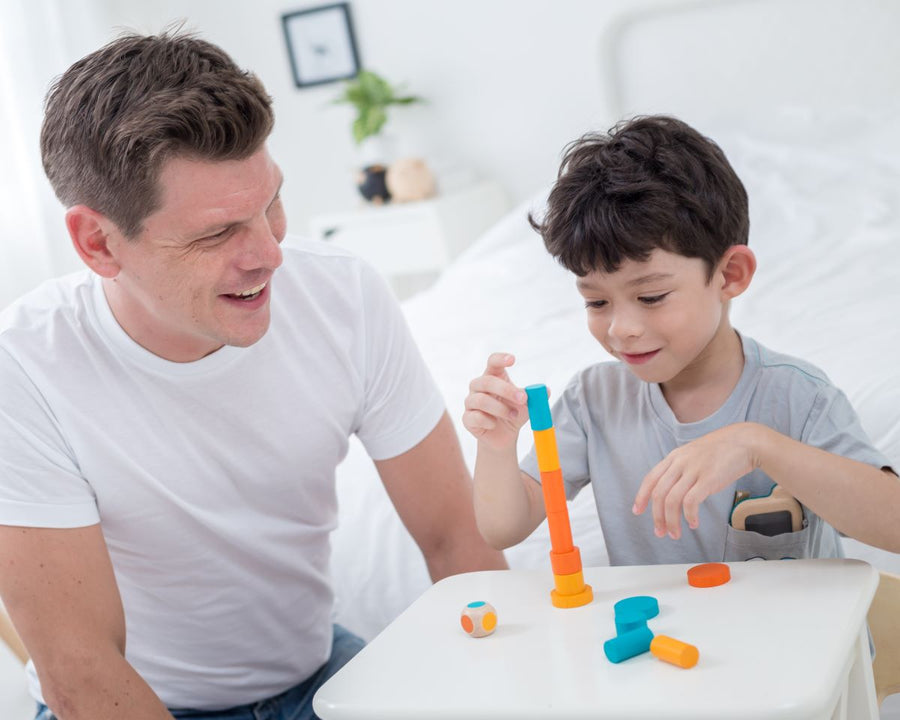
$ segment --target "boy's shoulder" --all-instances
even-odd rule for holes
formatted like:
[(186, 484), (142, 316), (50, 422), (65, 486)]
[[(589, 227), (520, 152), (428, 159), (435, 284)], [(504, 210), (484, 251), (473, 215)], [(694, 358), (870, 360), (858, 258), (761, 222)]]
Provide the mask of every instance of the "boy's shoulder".
[(746, 361), (758, 367), (760, 374), (765, 377), (802, 384), (806, 384), (818, 388), (832, 385), (831, 381), (823, 370), (811, 362), (795, 356), (772, 350), (752, 338), (741, 335)]

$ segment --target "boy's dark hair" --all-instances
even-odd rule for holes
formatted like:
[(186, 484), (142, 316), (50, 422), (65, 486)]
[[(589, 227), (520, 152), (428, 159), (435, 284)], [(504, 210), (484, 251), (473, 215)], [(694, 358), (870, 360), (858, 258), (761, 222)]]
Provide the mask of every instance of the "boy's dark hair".
[(160, 206), (160, 194), (157, 181), (163, 162), (175, 156), (206, 160), (242, 160), (259, 150), (275, 124), (269, 96), (256, 76), (241, 70), (222, 49), (205, 41), (177, 31), (156, 36), (124, 35), (72, 65), (51, 87), (47, 96), (41, 136), (43, 167), (60, 201), (68, 207), (81, 203), (109, 217), (130, 238), (140, 233), (143, 220)]
[(565, 267), (581, 277), (595, 270), (614, 272), (624, 260), (644, 261), (657, 248), (706, 261), (710, 279), (715, 265), (730, 246), (747, 243), (749, 231), (748, 202), (745, 188), (718, 145), (678, 119), (666, 116), (643, 116), (617, 124), (607, 134), (591, 133), (570, 144), (565, 151), (558, 178), (550, 194), (546, 213), (539, 221), (529, 214), (529, 222), (542, 236), (548, 251)]

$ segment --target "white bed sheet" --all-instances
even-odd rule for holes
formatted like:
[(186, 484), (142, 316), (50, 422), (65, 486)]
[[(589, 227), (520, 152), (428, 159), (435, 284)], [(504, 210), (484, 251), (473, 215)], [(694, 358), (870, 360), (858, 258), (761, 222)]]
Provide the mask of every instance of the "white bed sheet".
[[(790, 109), (757, 121), (746, 121), (742, 131), (699, 128), (719, 140), (749, 190), (751, 213), (751, 243), (760, 264), (749, 292), (735, 301), (732, 316), (736, 327), (774, 349), (802, 357), (822, 367), (850, 397), (874, 443), (900, 468), (900, 287), (900, 142), (894, 129), (896, 115), (850, 110), (823, 116), (801, 109)], [(431, 289), (405, 302), (404, 309), (413, 332), (447, 402), (471, 468), (476, 444), (459, 422), (469, 381), (481, 371), (488, 353), (499, 350), (514, 352), (519, 360), (510, 373), (520, 385), (544, 381), (557, 394), (579, 367), (610, 358), (586, 331), (583, 308), (570, 275), (554, 263), (526, 221), (526, 211), (543, 207), (544, 191), (510, 213), (456, 261)], [(337, 620), (368, 639), (375, 635), (430, 584), (422, 559), (392, 508), (372, 466), (356, 442), (337, 474), (342, 523), (333, 536), (333, 565), (338, 599)], [(591, 493), (583, 491), (570, 506), (573, 534), (586, 566), (608, 563)], [(545, 525), (506, 554), (513, 567), (548, 567), (549, 538)], [(880, 567), (900, 572), (898, 557), (849, 540), (847, 553), (867, 559)], [(521, 432), (519, 454), (529, 449), (530, 433)]]

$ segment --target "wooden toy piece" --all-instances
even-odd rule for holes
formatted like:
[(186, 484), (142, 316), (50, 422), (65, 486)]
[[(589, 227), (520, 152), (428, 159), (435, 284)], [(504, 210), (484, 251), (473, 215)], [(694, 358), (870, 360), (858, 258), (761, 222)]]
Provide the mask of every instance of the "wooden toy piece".
[(618, 663), (630, 658), (648, 651), (654, 638), (652, 631), (645, 624), (628, 632), (618, 635), (604, 643), (604, 652), (609, 661), (613, 663)]
[(651, 619), (659, 614), (659, 607), (657, 599), (651, 596), (633, 596), (616, 602), (614, 606), (614, 611), (616, 618), (627, 613), (634, 612), (643, 616), (645, 620)]
[(551, 592), (551, 602), (555, 607), (566, 608), (578, 607), (590, 603), (593, 598), (591, 586), (584, 583), (580, 555), (573, 543), (565, 492), (546, 386), (539, 384), (526, 387), (529, 418), (535, 441), (535, 451), (540, 472), (552, 548), (551, 557), (554, 573), (555, 587)]
[(802, 529), (803, 513), (800, 503), (789, 493), (779, 486), (775, 485), (769, 495), (744, 499), (736, 503), (732, 510), (730, 522), (733, 527), (739, 530), (752, 530), (764, 535), (770, 536), (784, 532), (795, 532)]
[(731, 577), (729, 565), (722, 563), (705, 563), (690, 568), (687, 572), (688, 582), (691, 586), (701, 588), (707, 588), (722, 585), (728, 582)]
[(699, 658), (699, 652), (696, 647), (668, 636), (658, 635), (652, 639), (649, 649), (651, 653), (658, 658), (682, 668), (688, 669), (696, 665)]
[(461, 625), (464, 631), (469, 635), (476, 638), (487, 636), (493, 633), (497, 624), (497, 616), (496, 611), (493, 606), (486, 602), (482, 601), (475, 601), (466, 605), (463, 609), (460, 618)]

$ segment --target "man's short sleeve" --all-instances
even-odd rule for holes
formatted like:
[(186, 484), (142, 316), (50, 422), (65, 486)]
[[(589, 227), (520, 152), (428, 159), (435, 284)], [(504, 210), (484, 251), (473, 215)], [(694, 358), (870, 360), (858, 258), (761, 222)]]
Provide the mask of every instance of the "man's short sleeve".
[(356, 433), (373, 460), (392, 458), (414, 447), (432, 431), (445, 410), (445, 403), (412, 337), (400, 307), (384, 280), (370, 266), (364, 266), (361, 275), (363, 306), (363, 327), (365, 347), (364, 392), (362, 415)]
[(5, 350), (0, 349), (0, 524), (37, 527), (67, 528), (88, 526), (99, 522), (99, 515), (93, 491), (83, 477), (56, 423), (51, 409), (23, 369)]

